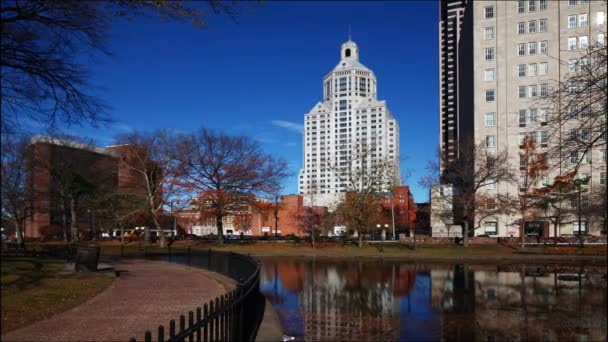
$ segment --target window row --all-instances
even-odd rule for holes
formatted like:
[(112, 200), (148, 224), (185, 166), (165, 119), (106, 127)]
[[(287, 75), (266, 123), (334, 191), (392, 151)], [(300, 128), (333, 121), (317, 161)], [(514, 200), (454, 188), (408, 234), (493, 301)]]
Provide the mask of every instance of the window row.
[(526, 127), (526, 123), (536, 123), (540, 122), (542, 124), (546, 124), (548, 121), (548, 112), (546, 108), (542, 108), (538, 109), (534, 108), (528, 109), (520, 109), (518, 115), (518, 119), (519, 127)]
[[(526, 13), (526, 1), (527, 3), (527, 11), (530, 12), (535, 12), (537, 8), (537, 1), (535, 0), (531, 0), (527, 1), (523, 0), (518, 0), (517, 3), (517, 9), (518, 13), (523, 14), (521, 13)], [(547, 0), (539, 0), (538, 3), (539, 10), (543, 11), (547, 9)]]
[[(579, 49), (584, 49), (588, 48), (588, 36), (581, 36), (579, 37), (569, 37), (567, 42), (568, 46), (567, 45), (568, 50), (576, 50), (578, 46)], [(577, 43), (578, 40), (578, 45)]]
[(532, 142), (542, 147), (546, 147), (548, 143), (549, 133), (548, 131), (544, 130), (539, 132), (535, 131), (525, 132), (519, 132), (518, 135), (518, 144), (521, 145), (523, 144), (526, 138), (527, 138)]
[(569, 15), (568, 18), (568, 28), (584, 27), (588, 26), (588, 15), (589, 14), (585, 13), (584, 14), (574, 15)]
[(547, 19), (541, 19), (539, 20), (533, 20), (526, 22), (518, 22), (517, 27), (517, 34), (520, 35), (528, 33), (545, 32), (547, 32), (548, 29), (547, 24)]
[(543, 62), (539, 63), (522, 64), (518, 65), (518, 77), (533, 76), (546, 76), (548, 72), (548, 62)]
[(537, 42), (519, 43), (517, 46), (517, 55), (520, 56), (525, 56), (527, 51), (527, 55), (546, 54), (547, 52), (548, 46), (548, 42), (546, 41), (539, 41), (541, 42)]
[[(549, 89), (547, 83), (544, 83), (539, 85), (518, 86), (518, 97), (520, 98), (524, 98), (529, 97), (527, 98), (546, 97), (548, 94)], [(540, 92), (539, 94), (539, 90), (540, 88)]]

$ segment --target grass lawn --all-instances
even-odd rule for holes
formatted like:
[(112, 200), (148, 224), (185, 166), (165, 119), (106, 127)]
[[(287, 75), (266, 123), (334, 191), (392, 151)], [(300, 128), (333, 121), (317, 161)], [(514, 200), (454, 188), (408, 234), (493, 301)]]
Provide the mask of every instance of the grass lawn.
[(29, 258), (2, 258), (1, 263), (1, 313), (2, 319), (1, 334), (30, 324), (67, 310), (94, 297), (113, 282), (113, 278), (106, 275), (77, 273), (79, 274), (58, 274), (65, 267), (63, 262)]

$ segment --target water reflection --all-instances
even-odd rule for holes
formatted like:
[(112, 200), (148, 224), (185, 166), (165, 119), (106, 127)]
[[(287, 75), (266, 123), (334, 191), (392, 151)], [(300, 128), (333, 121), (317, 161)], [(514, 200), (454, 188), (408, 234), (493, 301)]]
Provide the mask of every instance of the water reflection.
[(514, 265), (502, 266), (413, 264), (400, 262), (350, 260), (286, 259), (264, 258), (262, 262), (262, 290), (278, 313), (285, 333), (301, 340), (403, 340), (484, 340), (606, 340), (606, 268), (587, 269), (547, 266), (528, 266)]

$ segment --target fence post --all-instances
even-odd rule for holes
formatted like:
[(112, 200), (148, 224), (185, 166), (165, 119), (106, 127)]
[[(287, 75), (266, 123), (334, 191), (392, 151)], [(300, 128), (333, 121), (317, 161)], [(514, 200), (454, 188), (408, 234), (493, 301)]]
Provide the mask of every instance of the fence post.
[(182, 315), (180, 315), (180, 334), (184, 332), (185, 330), (185, 317), (182, 313)]
[(151, 342), (152, 340), (152, 336), (150, 331), (146, 331), (145, 334), (145, 342)]
[(219, 322), (220, 324), (220, 314), (219, 299), (217, 296), (215, 299), (216, 316), (215, 319), (215, 325), (214, 329), (215, 334), (214, 341), (219, 341), (220, 339), (220, 330), (219, 332), (220, 327)]
[(164, 342), (164, 327), (163, 325), (159, 325), (158, 330), (158, 342)]
[(173, 340), (173, 338), (175, 335), (175, 321), (171, 319), (170, 324), (169, 334), (170, 340)]
[(210, 316), (211, 318), (209, 322), (209, 334), (208, 339), (211, 340), (215, 341), (216, 340), (214, 336), (214, 328), (215, 320), (218, 318), (214, 317), (215, 315), (215, 311), (216, 313), (214, 302), (212, 299), (210, 302)]
[[(243, 307), (245, 302), (245, 298), (241, 298), (241, 301), (238, 306), (238, 312), (239, 318), (238, 316), (239, 323), (238, 336), (238, 340), (241, 341), (243, 340), (243, 336), (244, 320), (243, 311), (244, 313)], [(241, 297), (243, 296), (243, 289), (239, 286), (237, 287), (238, 291), (238, 296)]]
[[(194, 323), (194, 315), (192, 311), (189, 311), (188, 324), (188, 329), (190, 329), (193, 327)], [(191, 333), (189, 336), (189, 342), (193, 342), (194, 333)]]
[(199, 305), (196, 310), (196, 320), (197, 324), (196, 337), (197, 342), (201, 342), (201, 325), (200, 327), (201, 321), (201, 308)]
[[(204, 342), (207, 342), (208, 340), (208, 321), (204, 324), (203, 329), (203, 338)], [(204, 305), (203, 314), (204, 319), (207, 319), (209, 316), (208, 304), (205, 303)]]

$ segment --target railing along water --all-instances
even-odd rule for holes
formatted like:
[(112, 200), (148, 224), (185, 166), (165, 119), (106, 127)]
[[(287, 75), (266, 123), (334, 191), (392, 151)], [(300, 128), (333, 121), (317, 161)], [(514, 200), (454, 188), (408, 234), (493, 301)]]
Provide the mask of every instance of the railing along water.
[[(144, 335), (144, 341), (156, 340), (160, 342), (169, 341), (254, 341), (264, 314), (265, 300), (259, 290), (260, 276), (260, 265), (256, 260), (248, 256), (235, 253), (210, 250), (193, 250), (189, 248), (156, 248), (152, 247), (126, 248), (120, 246), (120, 257), (143, 257), (147, 259), (168, 261), (205, 269), (225, 275), (236, 281), (236, 288), (223, 295), (188, 312), (187, 316), (183, 314), (176, 320), (170, 320), (168, 326), (161, 325), (154, 331), (147, 330)], [(129, 341), (136, 341), (135, 336)]]

